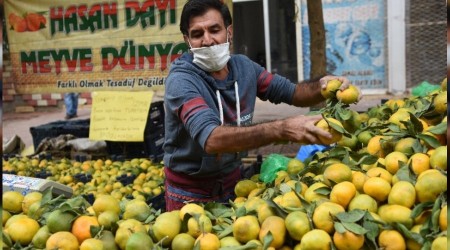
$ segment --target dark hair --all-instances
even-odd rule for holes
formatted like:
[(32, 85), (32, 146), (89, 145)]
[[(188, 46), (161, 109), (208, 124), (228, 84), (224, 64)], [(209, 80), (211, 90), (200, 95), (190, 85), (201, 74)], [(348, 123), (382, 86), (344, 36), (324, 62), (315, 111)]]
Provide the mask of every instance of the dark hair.
[(203, 15), (210, 9), (214, 9), (220, 12), (224, 21), (225, 27), (227, 27), (232, 24), (232, 18), (229, 9), (225, 3), (223, 3), (223, 0), (188, 0), (184, 6), (182, 11), (180, 23), (180, 30), (183, 35), (188, 35), (189, 23), (191, 18)]

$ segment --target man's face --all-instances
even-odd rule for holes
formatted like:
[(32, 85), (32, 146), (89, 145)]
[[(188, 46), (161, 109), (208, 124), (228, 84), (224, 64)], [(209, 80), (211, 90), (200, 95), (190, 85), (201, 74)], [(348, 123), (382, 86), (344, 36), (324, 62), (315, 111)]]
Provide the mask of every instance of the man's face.
[[(204, 15), (191, 18), (189, 27), (188, 32), (188, 36), (183, 36), (187, 44), (189, 42), (192, 48), (206, 47), (221, 44), (227, 42), (227, 30), (224, 24), (224, 21), (220, 13), (216, 10), (210, 8)], [(231, 26), (228, 30), (229, 34), (229, 39), (231, 39)]]

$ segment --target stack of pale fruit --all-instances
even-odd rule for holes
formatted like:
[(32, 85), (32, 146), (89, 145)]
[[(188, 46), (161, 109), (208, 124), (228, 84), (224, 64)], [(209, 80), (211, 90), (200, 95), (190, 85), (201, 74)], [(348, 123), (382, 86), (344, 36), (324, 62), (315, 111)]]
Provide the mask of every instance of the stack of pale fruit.
[(179, 210), (168, 212), (154, 208), (138, 196), (115, 195), (96, 189), (95, 202), (89, 205), (79, 194), (70, 199), (35, 193), (24, 196), (19, 193), (9, 192), (3, 194), (3, 245), (36, 249), (234, 249), (292, 249), (296, 250), (321, 249), (447, 249), (447, 97), (446, 80), (441, 89), (434, 91), (423, 97), (393, 99), (361, 113), (352, 110), (346, 100), (354, 94), (336, 94), (330, 96), (326, 106), (321, 110), (325, 122), (334, 135), (334, 139), (326, 142), (332, 146), (301, 161), (297, 159), (291, 159), (284, 170), (279, 171), (274, 182), (263, 183), (256, 174), (251, 179), (241, 180), (235, 187), (236, 198), (227, 204), (210, 203), (204, 204), (188, 203)]

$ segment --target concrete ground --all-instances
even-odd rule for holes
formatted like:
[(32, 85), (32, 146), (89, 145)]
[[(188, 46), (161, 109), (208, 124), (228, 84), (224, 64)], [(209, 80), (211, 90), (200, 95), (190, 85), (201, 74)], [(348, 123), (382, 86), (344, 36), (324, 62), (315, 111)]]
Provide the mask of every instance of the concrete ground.
[[(63, 107), (55, 110), (44, 112), (22, 113), (6, 113), (2, 114), (3, 132), (3, 141), (7, 141), (16, 135), (23, 141), (28, 152), (33, 153), (33, 138), (30, 132), (30, 128), (58, 121), (64, 121), (65, 111)], [(283, 104), (276, 105), (258, 100), (256, 106), (254, 117), (255, 123), (271, 120), (282, 119), (290, 116), (309, 113), (310, 108), (299, 108)], [(273, 153), (277, 153), (292, 157), (295, 157), (300, 147), (300, 144), (289, 143), (288, 144), (270, 145), (249, 151), (249, 157), (254, 157), (259, 154), (264, 156)], [(381, 100), (394, 98), (394, 96), (380, 95), (369, 95), (364, 97), (358, 104), (352, 105), (349, 108), (358, 111), (366, 111), (371, 107), (381, 104)], [(78, 111), (78, 117), (75, 119), (86, 119), (90, 118), (91, 110), (91, 105), (80, 105)]]

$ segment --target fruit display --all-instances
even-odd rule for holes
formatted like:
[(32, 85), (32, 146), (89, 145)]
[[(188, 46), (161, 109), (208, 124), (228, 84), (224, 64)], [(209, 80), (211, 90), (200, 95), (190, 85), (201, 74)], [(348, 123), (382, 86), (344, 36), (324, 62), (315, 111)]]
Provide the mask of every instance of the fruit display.
[[(66, 159), (55, 161), (20, 158), (13, 158), (3, 161), (3, 171), (29, 176), (43, 175), (72, 187), (75, 195), (70, 198), (52, 195), (50, 191), (26, 194), (10, 191), (3, 193), (2, 225), (3, 229), (3, 245), (13, 249), (197, 249), (201, 250), (218, 249), (224, 250), (257, 249), (283, 250), (334, 249), (342, 250), (361, 249), (447, 249), (447, 103), (441, 96), (446, 94), (446, 86), (423, 97), (412, 96), (401, 99), (393, 99), (360, 113), (350, 110), (349, 105), (330, 94), (326, 106), (320, 111), (325, 119), (317, 125), (333, 133), (333, 139), (325, 142), (331, 146), (310, 156), (303, 161), (293, 158), (276, 175), (273, 181), (265, 182), (260, 180), (261, 172), (238, 182), (235, 188), (236, 198), (227, 204), (213, 203), (200, 204), (186, 203), (180, 210), (168, 211), (154, 206), (147, 199), (163, 191), (163, 172), (161, 166), (145, 159), (137, 159), (121, 162), (98, 160), (79, 162)], [(94, 197), (90, 202), (87, 198), (87, 193)]]
[(119, 200), (126, 196), (143, 200), (148, 201), (162, 194), (164, 190), (164, 172), (161, 163), (153, 163), (150, 159), (144, 158), (135, 158), (130, 160), (118, 161), (114, 161), (107, 159), (86, 160), (82, 162), (65, 158), (55, 160), (24, 157), (12, 157), (7, 160), (3, 159), (3, 173), (46, 179), (64, 184), (72, 188), (74, 195), (84, 195), (91, 203), (98, 194), (110, 194)]

